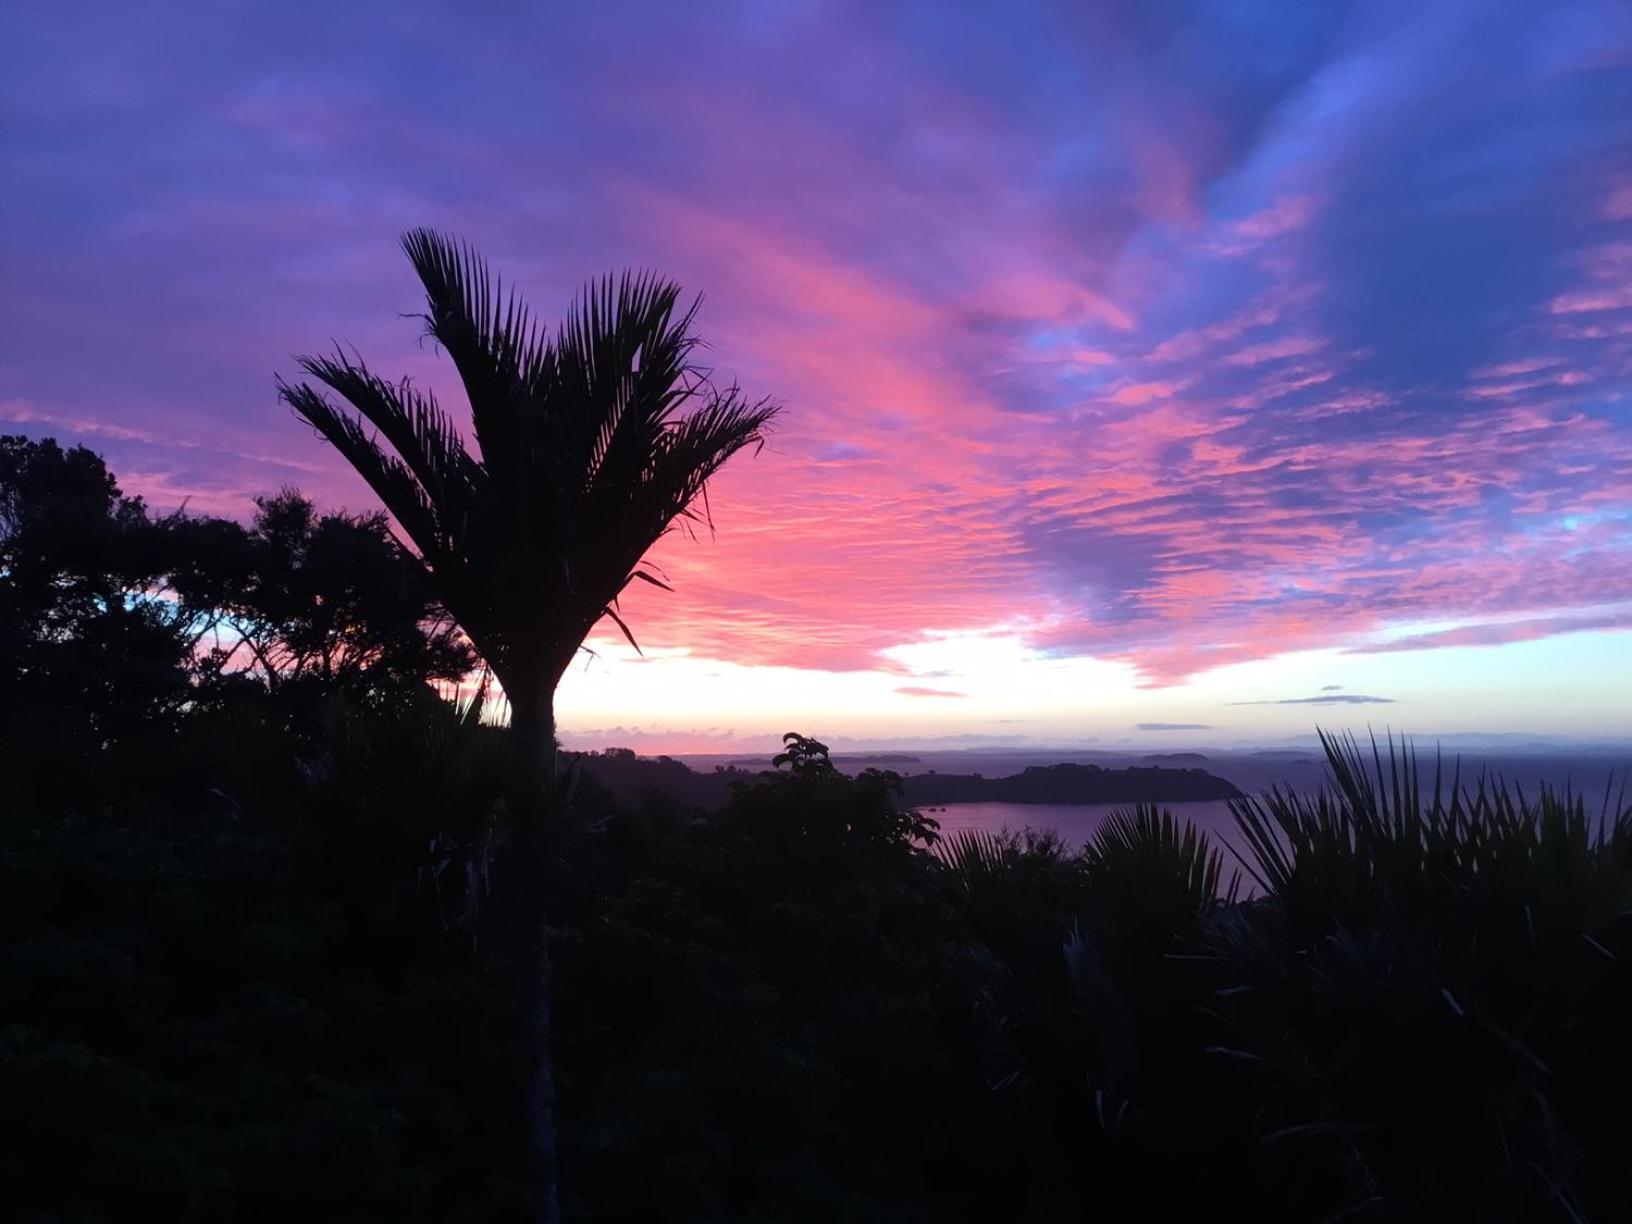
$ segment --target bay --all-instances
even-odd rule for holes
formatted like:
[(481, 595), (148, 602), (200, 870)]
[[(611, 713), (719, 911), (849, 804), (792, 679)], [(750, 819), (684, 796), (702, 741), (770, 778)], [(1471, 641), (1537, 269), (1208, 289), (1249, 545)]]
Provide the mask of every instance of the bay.
[[(940, 822), (942, 837), (968, 828), (996, 833), (1006, 829), (1017, 831), (1027, 828), (1056, 831), (1070, 849), (1080, 849), (1110, 814), (1128, 805), (1116, 804), (1058, 805), (1046, 804), (964, 803), (921, 809), (924, 814)], [(1227, 848), (1241, 846), (1228, 802), (1220, 800), (1159, 804), (1182, 822), (1188, 821), (1213, 840), (1226, 854), (1225, 876), (1231, 875), (1238, 864)]]

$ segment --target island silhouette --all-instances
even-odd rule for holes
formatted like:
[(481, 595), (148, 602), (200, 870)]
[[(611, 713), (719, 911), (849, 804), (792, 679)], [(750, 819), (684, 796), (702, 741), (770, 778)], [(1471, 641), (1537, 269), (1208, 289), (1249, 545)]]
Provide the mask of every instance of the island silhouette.
[[(903, 803), (923, 807), (963, 803), (1058, 804), (1075, 805), (1166, 803), (1240, 799), (1242, 792), (1232, 783), (1203, 769), (1137, 765), (1118, 769), (1076, 762), (1027, 767), (1011, 775), (988, 777), (978, 772), (948, 773), (933, 771), (899, 774)], [(644, 757), (625, 747), (577, 755), (580, 769), (606, 789), (616, 803), (633, 803), (651, 796), (663, 796), (685, 805), (713, 811), (729, 801), (734, 785), (750, 784), (775, 771), (742, 761), (701, 771), (669, 756)], [(900, 763), (918, 763), (913, 757), (904, 757)]]

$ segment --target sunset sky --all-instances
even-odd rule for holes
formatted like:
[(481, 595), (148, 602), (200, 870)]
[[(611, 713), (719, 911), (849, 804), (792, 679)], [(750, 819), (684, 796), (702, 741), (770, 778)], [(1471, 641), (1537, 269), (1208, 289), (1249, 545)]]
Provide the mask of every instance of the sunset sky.
[(549, 316), (592, 274), (629, 265), (656, 268), (705, 296), (699, 323), (716, 376), (786, 404), (771, 445), (731, 467), (711, 490), (717, 535), (665, 541), (656, 557), (677, 590), (634, 594), (626, 609), (647, 657), (600, 636), (561, 694), (566, 742), (663, 750), (748, 748), (795, 728), (845, 744), (1035, 743), (1151, 748), (1281, 740), (1322, 726), (1632, 738), (1632, 5), (1513, 3), (620, 4), (130, 4), (6, 4), (0, 21), (0, 430), (87, 443), (153, 505), (243, 516), (253, 494), (296, 484), (325, 503), (371, 508), (369, 491), (275, 397), (273, 377), (334, 338), (459, 402), (450, 364), (418, 341), (416, 285), (395, 236), (423, 224), (468, 237)]

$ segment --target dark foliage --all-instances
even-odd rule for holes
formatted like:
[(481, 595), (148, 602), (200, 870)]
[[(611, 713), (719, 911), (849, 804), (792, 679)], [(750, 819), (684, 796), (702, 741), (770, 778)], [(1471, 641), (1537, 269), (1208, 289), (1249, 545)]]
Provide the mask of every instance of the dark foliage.
[(433, 698), (415, 712), (346, 716), (310, 756), (274, 725), (241, 721), (231, 762), (218, 759), (204, 739), (214, 728), (182, 728), (167, 749), (200, 770), (209, 786), (178, 794), (129, 791), (94, 813), (45, 803), (10, 806), (0, 829), (0, 996), (7, 1000), (0, 1028), (0, 1165), (12, 1220), (410, 1219), (475, 1221), (519, 1217), (524, 1200), (513, 1086), (525, 1063), (504, 967), (474, 936), (482, 849), (498, 780), (475, 729)]
[[(516, 832), (502, 732), (426, 688), (448, 642), (376, 520), (317, 515), (294, 498), (273, 499), (253, 526), (149, 517), (87, 452), (6, 439), (0, 493), (8, 790), (0, 828), (0, 1160), (8, 1219), (509, 1220), (531, 1213), (525, 1097), (537, 1050), (528, 1023), (538, 890), (551, 896), (565, 1216), (584, 1221), (1370, 1220), (1617, 1221), (1632, 1202), (1632, 1060), (1622, 1029), (1632, 1003), (1632, 811), (1421, 772), (1409, 754), (1328, 740), (1328, 789), (1238, 801), (1239, 869), (1165, 811), (1129, 808), (1078, 849), (1037, 833), (943, 835), (905, 802), (895, 774), (839, 772), (820, 742), (792, 734), (768, 772), (730, 776), (731, 798), (711, 814), (655, 785), (620, 791), (574, 765), (550, 856), (505, 853)], [(222, 666), (210, 634), (260, 633), (256, 667)]]
[[(139, 498), (124, 498), (99, 456), (80, 446), (64, 452), (55, 441), (0, 436), (0, 692), (0, 742), (46, 749), (138, 743), (170, 724), (188, 695), (187, 637), (152, 593), (168, 568), (163, 536)], [(85, 763), (64, 756), (57, 768), (68, 774)]]
[(170, 584), (179, 604), (193, 613), (195, 631), (205, 652), (197, 665), (208, 675), (255, 678), (273, 692), (290, 699), (300, 690), (342, 691), (363, 703), (387, 702), (432, 681), (459, 681), (476, 667), (475, 655), (431, 597), (421, 572), (394, 543), (384, 514), (321, 513), (296, 490), (284, 490), (276, 496), (257, 498), (255, 520), (247, 531), (217, 520), (174, 519), (166, 527), (179, 536)]
[(384, 517), (321, 513), (293, 489), (261, 500), (252, 524), (178, 513), (155, 519), (139, 498), (124, 497), (99, 456), (81, 446), (65, 452), (53, 440), (0, 437), (0, 693), (0, 764), (21, 790), (43, 784), (60, 799), (65, 786), (88, 803), (90, 783), (151, 783), (171, 758), (162, 748), (190, 715), (254, 705), (262, 716), (310, 734), (343, 703), (379, 707), (414, 703), (431, 683), (462, 679), (475, 658), (425, 590), (420, 571), (392, 540)]

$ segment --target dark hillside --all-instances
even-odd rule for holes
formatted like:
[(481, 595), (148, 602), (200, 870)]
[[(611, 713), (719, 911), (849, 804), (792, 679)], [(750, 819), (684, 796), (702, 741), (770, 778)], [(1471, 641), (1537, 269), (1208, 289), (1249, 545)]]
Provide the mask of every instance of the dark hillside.
[[(1021, 804), (1123, 804), (1225, 800), (1241, 796), (1233, 784), (1197, 768), (1131, 767), (1118, 770), (1083, 764), (1057, 764), (1030, 768), (1009, 777), (988, 778), (978, 774), (916, 773), (902, 777), (903, 801), (908, 805), (940, 805), (965, 802), (1001, 802)], [(697, 771), (670, 757), (643, 758), (624, 748), (578, 756), (584, 772), (602, 785), (618, 803), (628, 806), (659, 796), (688, 807), (716, 810), (729, 800), (733, 785), (753, 782), (769, 772), (732, 765), (709, 771)]]

